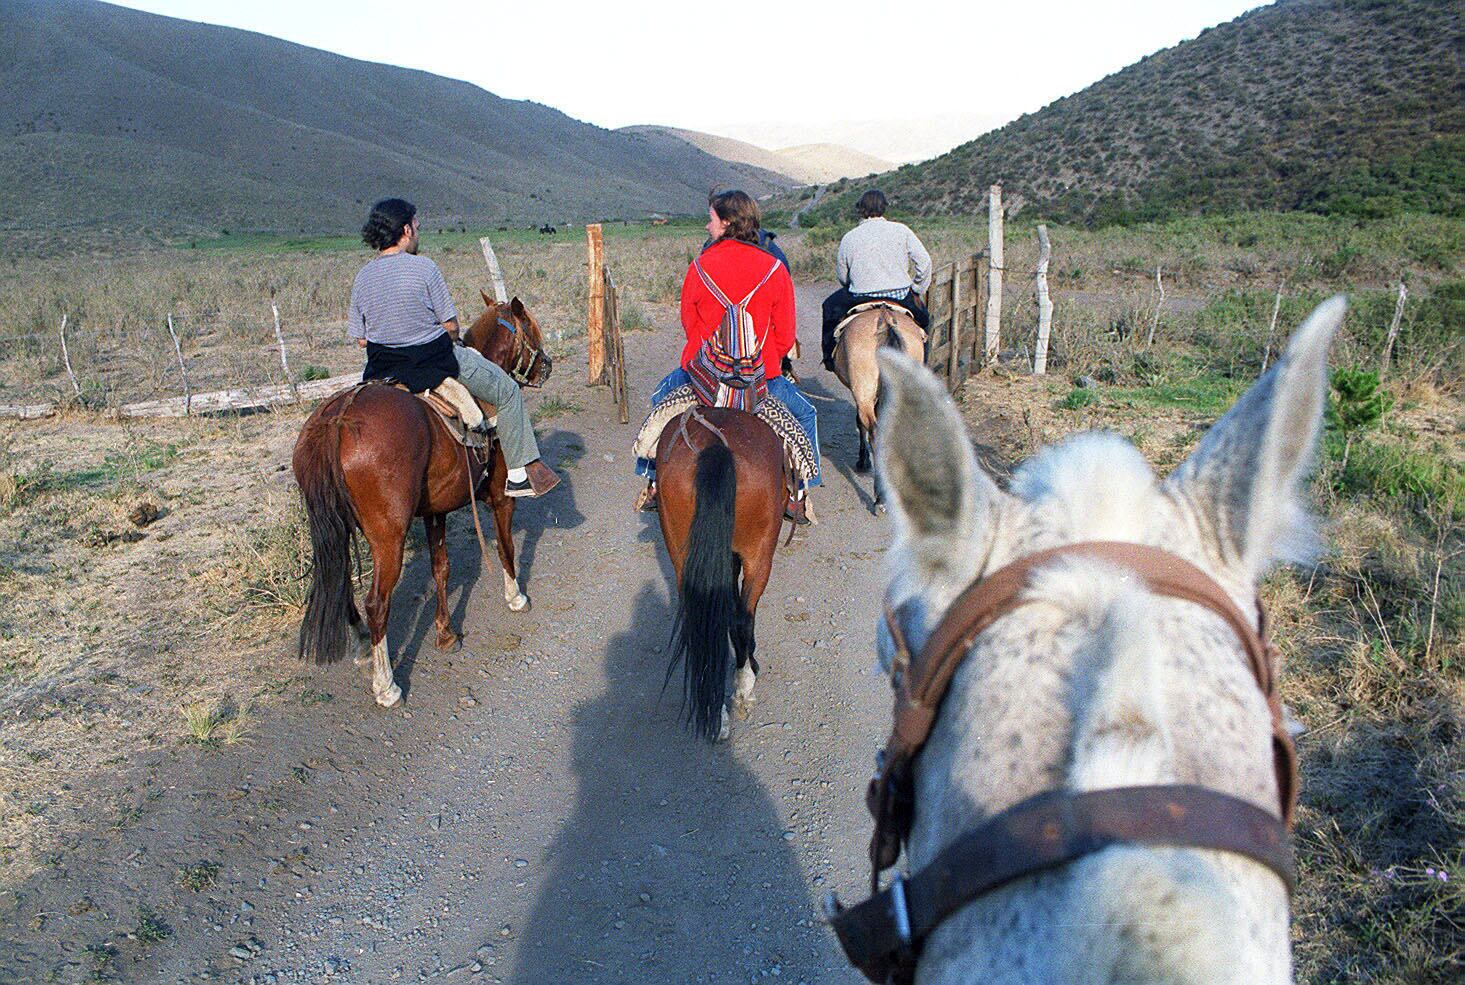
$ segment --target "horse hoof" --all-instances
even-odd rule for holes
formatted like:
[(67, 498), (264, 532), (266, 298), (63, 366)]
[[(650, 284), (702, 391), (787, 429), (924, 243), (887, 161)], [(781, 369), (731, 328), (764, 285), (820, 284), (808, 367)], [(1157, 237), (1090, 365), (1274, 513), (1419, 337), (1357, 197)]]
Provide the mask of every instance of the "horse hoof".
[(521, 593), (515, 598), (506, 600), (509, 610), (515, 612), (521, 612), (528, 611), (531, 605), (530, 598), (526, 595)]
[(730, 731), (728, 715), (726, 706), (722, 710), (720, 725), (716, 741), (720, 742), (724, 742), (728, 740), (730, 735)]
[(451, 653), (458, 652), (461, 648), (461, 638), (457, 636), (452, 636), (445, 639), (440, 637), (437, 643), (437, 648), (440, 652)]
[(401, 689), (397, 685), (393, 684), (387, 690), (376, 693), (375, 698), (376, 702), (383, 708), (391, 708), (401, 703), (403, 696)]

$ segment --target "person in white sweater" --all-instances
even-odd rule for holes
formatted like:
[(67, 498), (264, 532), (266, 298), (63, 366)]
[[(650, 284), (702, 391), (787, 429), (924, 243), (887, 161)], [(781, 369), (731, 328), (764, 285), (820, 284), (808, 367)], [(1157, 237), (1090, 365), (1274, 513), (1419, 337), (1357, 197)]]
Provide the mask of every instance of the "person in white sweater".
[(933, 269), (930, 255), (915, 233), (904, 224), (886, 219), (887, 198), (879, 189), (872, 189), (862, 195), (855, 206), (861, 222), (841, 238), (835, 271), (841, 287), (823, 302), (823, 365), (833, 372), (834, 329), (854, 305), (871, 300), (889, 300), (906, 307), (923, 330), (929, 326), (929, 315), (922, 298), (930, 284)]

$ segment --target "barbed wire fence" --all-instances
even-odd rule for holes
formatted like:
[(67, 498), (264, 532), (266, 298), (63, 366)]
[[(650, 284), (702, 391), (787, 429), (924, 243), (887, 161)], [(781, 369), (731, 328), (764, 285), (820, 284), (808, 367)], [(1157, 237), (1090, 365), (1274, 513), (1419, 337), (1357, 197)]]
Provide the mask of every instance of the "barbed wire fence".
[(91, 326), (80, 312), (62, 312), (55, 332), (33, 331), (0, 336), (0, 378), (10, 398), (0, 397), (0, 418), (34, 419), (71, 409), (91, 410), (118, 416), (184, 416), (226, 410), (241, 410), (313, 399), (334, 390), (360, 374), (358, 369), (333, 377), (323, 364), (351, 364), (357, 360), (346, 334), (346, 322), (269, 298), (256, 307), (178, 309)]

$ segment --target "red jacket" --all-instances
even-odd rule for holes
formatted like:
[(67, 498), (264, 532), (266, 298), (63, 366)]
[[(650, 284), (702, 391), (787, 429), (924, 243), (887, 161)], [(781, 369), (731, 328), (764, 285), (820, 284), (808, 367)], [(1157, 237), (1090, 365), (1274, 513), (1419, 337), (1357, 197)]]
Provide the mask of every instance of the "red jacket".
[[(758, 247), (736, 240), (721, 240), (704, 251), (699, 258), (706, 274), (732, 302), (738, 302), (762, 279), (772, 265), (777, 265), (777, 270), (752, 298), (747, 307), (759, 338), (763, 339), (763, 356), (767, 376), (771, 379), (781, 372), (782, 359), (792, 348), (796, 339), (796, 321), (793, 283), (787, 269), (771, 255)], [(689, 265), (681, 291), (681, 319), (687, 339), (681, 355), (681, 364), (684, 368), (691, 362), (703, 342), (715, 333), (722, 321), (726, 309), (702, 282), (696, 271)]]

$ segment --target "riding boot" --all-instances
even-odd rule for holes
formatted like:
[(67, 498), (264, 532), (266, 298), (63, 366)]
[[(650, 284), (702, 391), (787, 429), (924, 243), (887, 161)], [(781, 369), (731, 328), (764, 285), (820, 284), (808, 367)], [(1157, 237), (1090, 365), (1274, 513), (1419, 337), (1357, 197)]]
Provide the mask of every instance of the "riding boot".
[(791, 495), (786, 504), (784, 517), (799, 526), (811, 524), (811, 520), (808, 513), (804, 496)]
[(634, 509), (638, 512), (656, 512), (659, 507), (657, 496), (656, 482), (652, 481), (639, 493)]

